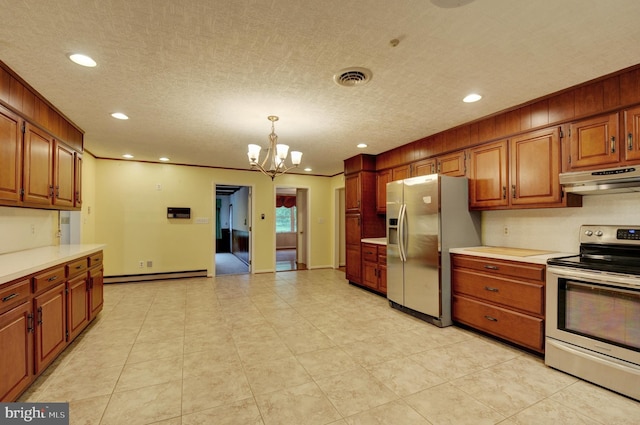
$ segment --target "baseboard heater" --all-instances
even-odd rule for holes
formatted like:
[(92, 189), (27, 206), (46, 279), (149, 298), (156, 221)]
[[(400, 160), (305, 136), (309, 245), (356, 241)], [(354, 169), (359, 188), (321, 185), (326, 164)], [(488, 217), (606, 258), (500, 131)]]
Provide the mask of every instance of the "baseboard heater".
[(200, 277), (207, 277), (207, 270), (196, 270), (192, 271), (165, 272), (163, 273), (139, 274), (130, 275), (108, 276), (104, 276), (104, 283), (128, 283), (150, 281), (157, 280), (178, 279)]

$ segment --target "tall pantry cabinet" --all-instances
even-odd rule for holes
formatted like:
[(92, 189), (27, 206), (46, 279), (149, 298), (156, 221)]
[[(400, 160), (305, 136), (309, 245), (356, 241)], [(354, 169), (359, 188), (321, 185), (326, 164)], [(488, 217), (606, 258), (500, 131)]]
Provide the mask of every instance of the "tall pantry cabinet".
[(376, 171), (375, 156), (362, 154), (345, 160), (345, 230), (346, 252), (346, 277), (351, 283), (362, 284), (362, 265), (361, 238), (371, 238), (384, 237), (386, 233), (384, 216), (376, 213)]

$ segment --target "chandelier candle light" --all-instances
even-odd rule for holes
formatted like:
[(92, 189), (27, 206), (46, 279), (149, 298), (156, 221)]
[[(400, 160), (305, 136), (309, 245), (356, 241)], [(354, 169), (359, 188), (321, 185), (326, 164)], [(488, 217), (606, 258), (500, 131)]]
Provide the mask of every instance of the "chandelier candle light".
[(291, 161), (293, 165), (289, 168), (284, 164), (288, 153), (289, 146), (277, 143), (277, 136), (274, 130), (274, 122), (280, 119), (276, 116), (269, 116), (267, 117), (271, 122), (271, 132), (269, 135), (269, 145), (267, 154), (263, 161), (259, 162), (261, 146), (254, 144), (248, 144), (248, 157), (252, 169), (258, 168), (261, 172), (269, 177), (273, 180), (277, 176), (281, 175), (292, 169), (297, 167), (301, 162), (302, 152), (296, 151), (291, 151)]

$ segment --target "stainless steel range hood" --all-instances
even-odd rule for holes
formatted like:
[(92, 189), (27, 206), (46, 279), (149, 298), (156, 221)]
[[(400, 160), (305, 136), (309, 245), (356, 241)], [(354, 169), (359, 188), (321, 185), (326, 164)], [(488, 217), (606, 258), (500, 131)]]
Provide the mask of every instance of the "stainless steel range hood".
[(640, 192), (640, 166), (631, 166), (633, 167), (614, 168), (598, 170), (584, 171), (561, 173), (559, 177), (560, 184), (564, 187), (565, 192), (588, 195), (633, 192)]

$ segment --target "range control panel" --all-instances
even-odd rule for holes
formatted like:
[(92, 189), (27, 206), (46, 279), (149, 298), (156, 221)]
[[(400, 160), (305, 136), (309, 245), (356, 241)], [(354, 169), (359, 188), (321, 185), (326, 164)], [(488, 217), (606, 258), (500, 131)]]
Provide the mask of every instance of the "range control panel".
[(619, 244), (640, 245), (640, 226), (623, 226), (601, 225), (582, 225), (580, 232), (580, 243)]

